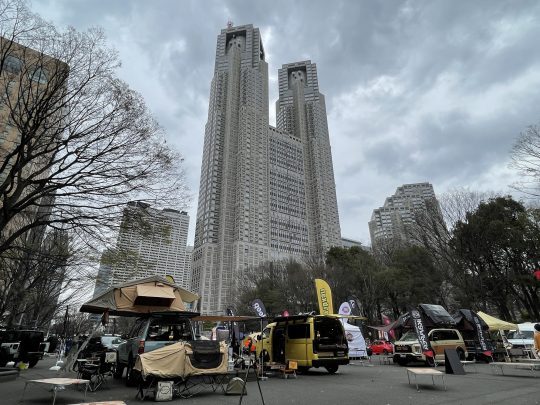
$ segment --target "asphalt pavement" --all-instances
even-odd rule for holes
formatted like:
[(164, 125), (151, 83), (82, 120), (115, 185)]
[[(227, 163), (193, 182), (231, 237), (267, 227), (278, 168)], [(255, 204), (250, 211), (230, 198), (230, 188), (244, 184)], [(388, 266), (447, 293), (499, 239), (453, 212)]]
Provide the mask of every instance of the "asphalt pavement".
[[(337, 374), (331, 376), (323, 369), (314, 369), (307, 374), (298, 376), (297, 379), (283, 379), (273, 376), (260, 382), (265, 404), (355, 405), (366, 404), (400, 405), (405, 404), (505, 404), (517, 405), (526, 404), (540, 404), (540, 371), (533, 372), (526, 370), (508, 370), (507, 375), (494, 374), (490, 366), (486, 364), (477, 364), (475, 368), (467, 365), (467, 375), (445, 375), (447, 390), (445, 391), (440, 378), (435, 378), (435, 386), (429, 376), (418, 376), (420, 392), (416, 391), (416, 386), (408, 384), (406, 368), (391, 364), (380, 364), (375, 355), (371, 362), (352, 361), (350, 365), (341, 366)], [(22, 371), (19, 378), (14, 381), (0, 382), (0, 404), (52, 404), (52, 394), (40, 386), (28, 385), (23, 402), (20, 401), (26, 380), (57, 377), (75, 377), (74, 373), (63, 374), (48, 370), (56, 361), (52, 358), (45, 358), (35, 368)], [(116, 380), (109, 378), (106, 385), (94, 393), (88, 392), (85, 400), (84, 392), (71, 388), (58, 392), (56, 404), (61, 405), (85, 402), (113, 400), (122, 400), (129, 404), (137, 404), (144, 402), (135, 398), (137, 389), (126, 387), (123, 380)], [(186, 405), (239, 404), (239, 396), (228, 396), (206, 390), (191, 398), (172, 401)], [(248, 395), (243, 398), (242, 404), (253, 405), (263, 403), (255, 381), (248, 381), (247, 386)], [(443, 372), (445, 368), (437, 368)]]

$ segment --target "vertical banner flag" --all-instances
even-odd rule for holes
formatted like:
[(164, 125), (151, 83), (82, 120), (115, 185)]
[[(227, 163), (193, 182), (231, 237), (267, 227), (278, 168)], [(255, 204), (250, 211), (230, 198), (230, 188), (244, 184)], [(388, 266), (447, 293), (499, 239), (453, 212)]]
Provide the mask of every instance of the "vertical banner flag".
[[(390, 318), (386, 315), (381, 313), (381, 317), (382, 319), (383, 325), (389, 325), (391, 322)], [(388, 337), (390, 337), (393, 339), (395, 339), (395, 335), (394, 330), (391, 330), (387, 333), (385, 333), (385, 337), (388, 341)]]
[(428, 332), (424, 324), (420, 311), (416, 308), (409, 307), (409, 311), (418, 339), (422, 353), (424, 354), (429, 365), (435, 365), (434, 360), (434, 353), (431, 347), (428, 336)]
[(350, 306), (352, 316), (353, 315), (358, 316), (362, 315), (360, 313), (360, 304), (358, 299), (355, 295), (351, 295), (347, 297), (347, 300)]
[(473, 319), (474, 325), (479, 343), (481, 348), (484, 355), (489, 357), (492, 356), (492, 352), (488, 346), (483, 331), (481, 322), (478, 316), (475, 312), (471, 311), (471, 314)]
[(338, 314), (347, 316), (352, 315), (352, 311), (349, 302), (344, 302), (340, 305), (339, 309)]
[(319, 311), (321, 315), (326, 315), (334, 313), (333, 309), (332, 296), (330, 288), (326, 281), (319, 279), (315, 279), (315, 285), (316, 287), (319, 306)]
[(256, 299), (252, 301), (251, 306), (254, 311), (257, 315), (257, 316), (262, 318), (266, 317), (267, 313), (265, 307), (263, 303), (260, 299)]
[[(237, 322), (231, 322), (232, 326), (232, 340), (235, 341), (239, 341), (240, 339), (240, 334), (239, 327)], [(228, 316), (234, 316), (234, 312), (232, 308), (228, 308), (227, 307), (226, 312)]]

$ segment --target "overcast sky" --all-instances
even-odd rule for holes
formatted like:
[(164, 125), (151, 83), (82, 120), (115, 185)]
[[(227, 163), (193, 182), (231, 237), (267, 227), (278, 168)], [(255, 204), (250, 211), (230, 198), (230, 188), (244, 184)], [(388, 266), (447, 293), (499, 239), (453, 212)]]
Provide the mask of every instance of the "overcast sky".
[(208, 108), (209, 86), (212, 79), (217, 35), (230, 19), (235, 25), (252, 24), (260, 28), (269, 66), (271, 124), (275, 124), (274, 102), (277, 98), (277, 70), (282, 64), (307, 59), (317, 63), (320, 89), (326, 97), (342, 235), (370, 245), (368, 224), (371, 214), (400, 184), (430, 181), (438, 195), (456, 187), (508, 192), (517, 175), (508, 167), (509, 153), (516, 136), (529, 125), (540, 121), (540, 1), (377, 1), (275, 0), (267, 1), (133, 0), (33, 0), (33, 9), (60, 27), (70, 25), (81, 31), (96, 25), (104, 28), (111, 46), (119, 51), (123, 66), (119, 74), (133, 88), (141, 93), (158, 120), (166, 129), (170, 140), (183, 154), (193, 198), (189, 211), (191, 217), (189, 243), (193, 242), (204, 130)]

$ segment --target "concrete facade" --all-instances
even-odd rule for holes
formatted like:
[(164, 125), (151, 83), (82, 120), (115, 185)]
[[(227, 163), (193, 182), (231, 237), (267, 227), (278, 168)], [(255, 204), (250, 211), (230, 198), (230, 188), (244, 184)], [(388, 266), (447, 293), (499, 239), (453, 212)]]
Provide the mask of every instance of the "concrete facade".
[(376, 249), (378, 244), (388, 240), (403, 244), (414, 244), (407, 229), (415, 222), (415, 215), (420, 212), (427, 213), (429, 208), (433, 207), (435, 209), (429, 211), (431, 215), (440, 215), (442, 224), (442, 215), (435, 194), (433, 187), (429, 182), (422, 183), (406, 184), (397, 188), (395, 194), (385, 199), (384, 205), (374, 210), (369, 225), (371, 241), (373, 249)]
[(103, 264), (110, 266), (112, 270), (112, 284), (118, 284), (129, 280), (146, 277), (151, 275), (172, 276), (177, 284), (189, 290), (191, 275), (186, 272), (185, 262), (189, 217), (187, 213), (171, 209), (158, 210), (152, 208), (147, 204), (136, 202), (130, 202), (124, 210), (121, 226), (114, 254), (108, 254), (108, 259)]
[(309, 87), (297, 89), (296, 80), (283, 84), (280, 75), (280, 111), (276, 128), (269, 126), (268, 89), (268, 67), (259, 30), (251, 25), (223, 28), (217, 40), (215, 70), (211, 85), (208, 118), (205, 131), (193, 259), (192, 289), (200, 294), (199, 310), (206, 314), (224, 313), (226, 307), (232, 304), (234, 284), (247, 268), (259, 266), (263, 262), (320, 253), (331, 246), (341, 244), (331, 155), (323, 96), (319, 93), (315, 65), (308, 61), (289, 65), (311, 71)]

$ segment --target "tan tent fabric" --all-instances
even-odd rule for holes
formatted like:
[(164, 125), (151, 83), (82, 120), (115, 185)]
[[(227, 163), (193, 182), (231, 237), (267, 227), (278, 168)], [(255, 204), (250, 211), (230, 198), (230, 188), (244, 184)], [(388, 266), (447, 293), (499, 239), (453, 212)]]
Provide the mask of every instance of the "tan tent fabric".
[[(157, 276), (153, 276), (141, 280), (137, 280), (113, 287), (105, 292), (101, 295), (89, 301), (82, 306), (80, 312), (100, 313), (109, 312), (110, 315), (135, 315), (146, 314), (156, 312), (186, 312), (186, 308), (182, 297), (186, 297), (188, 302), (193, 302), (199, 296), (170, 283), (164, 278)], [(199, 315), (194, 312), (193, 315)]]
[(513, 323), (508, 322), (498, 319), (483, 312), (479, 311), (477, 313), (484, 321), (488, 326), (490, 330), (517, 330), (517, 325)]
[(171, 304), (176, 298), (172, 287), (161, 284), (151, 285), (146, 284), (136, 285), (136, 293), (135, 304), (140, 305), (166, 306), (170, 306)]
[(217, 374), (223, 374), (227, 373), (228, 353), (228, 348), (226, 342), (221, 342), (219, 351), (223, 354), (221, 363), (218, 367), (211, 369), (196, 369), (191, 363), (189, 356), (192, 352), (192, 348), (190, 344), (186, 342), (179, 342), (147, 353), (141, 354), (137, 358), (133, 369), (140, 371), (143, 377), (151, 376), (163, 378), (185, 378), (194, 375)]
[(185, 376), (197, 375), (212, 374), (223, 374), (227, 373), (228, 361), (228, 347), (227, 343), (222, 341), (220, 344), (220, 352), (222, 355), (222, 360), (219, 366), (215, 368), (211, 369), (198, 369), (192, 365), (189, 355), (193, 353), (189, 344), (186, 347), (185, 369), (184, 370)]

